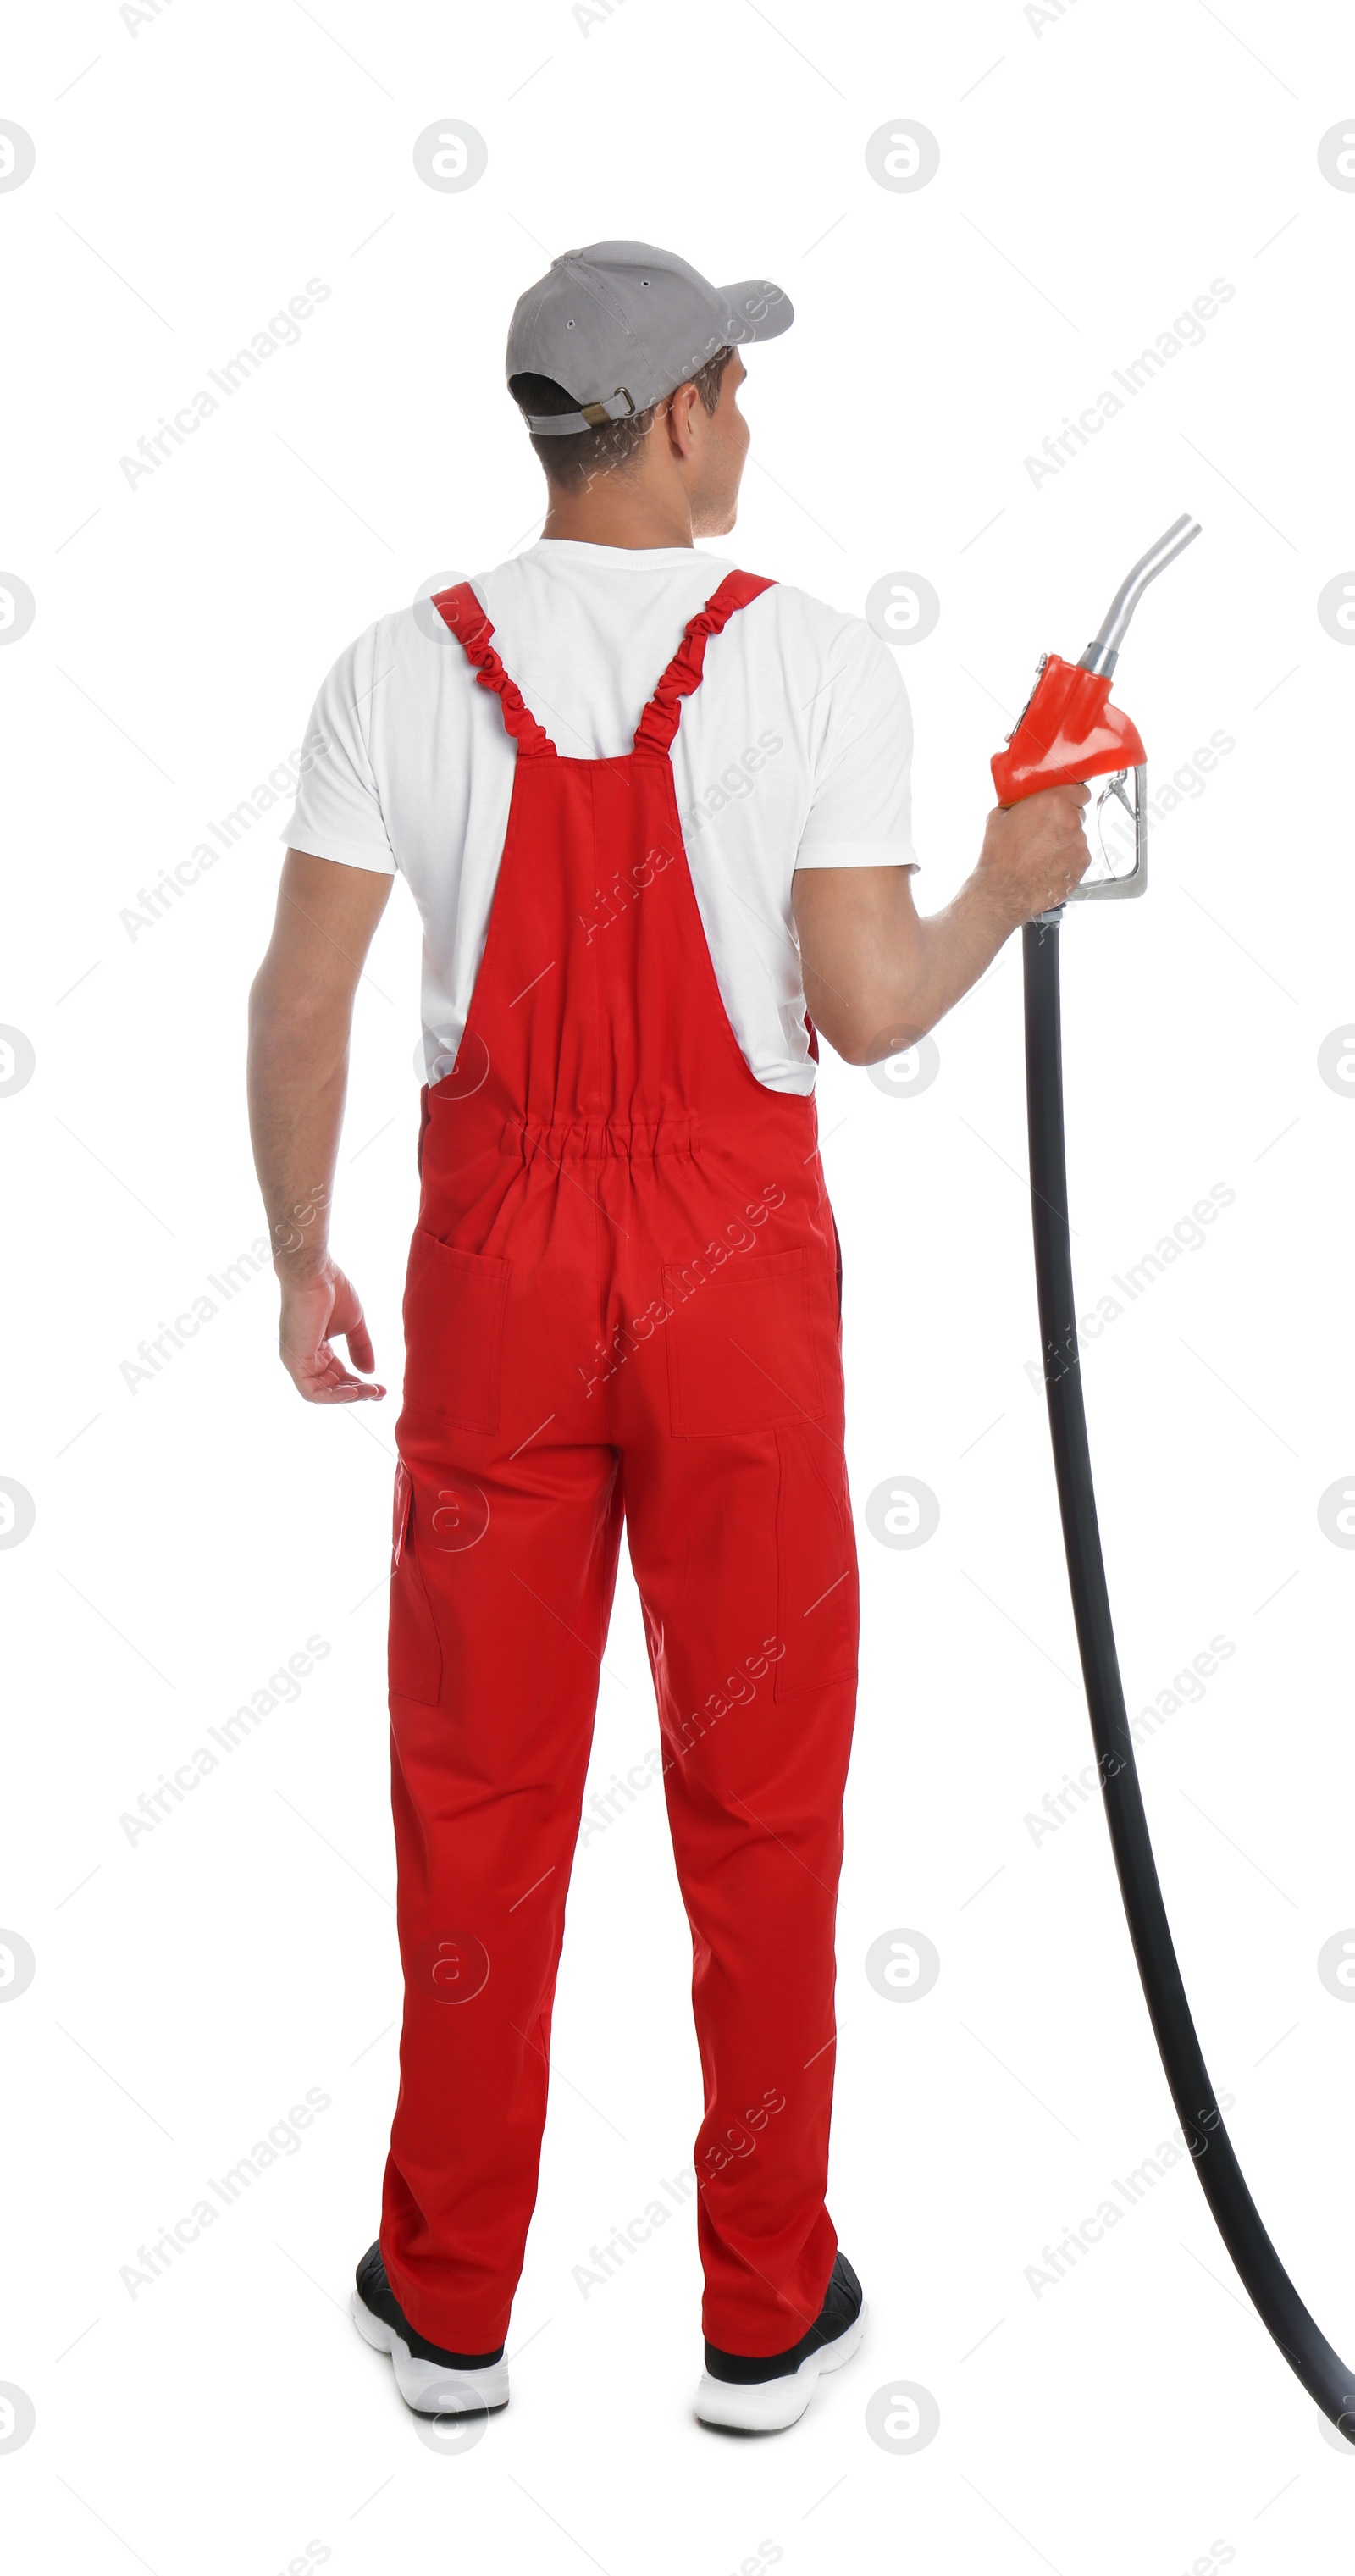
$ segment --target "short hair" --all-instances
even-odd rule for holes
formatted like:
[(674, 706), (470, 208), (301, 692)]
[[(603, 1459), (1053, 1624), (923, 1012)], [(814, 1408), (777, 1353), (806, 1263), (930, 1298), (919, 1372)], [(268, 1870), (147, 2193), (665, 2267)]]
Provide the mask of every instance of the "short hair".
[[(657, 402), (642, 411), (568, 435), (530, 434), (530, 443), (550, 482), (564, 490), (581, 491), (598, 475), (633, 466), (660, 408)], [(552, 380), (522, 372), (509, 379), (509, 391), (524, 415), (558, 416), (579, 409), (578, 399)], [(713, 416), (719, 403), (722, 380), (733, 351), (732, 345), (721, 348), (686, 380), (694, 383), (706, 413)]]

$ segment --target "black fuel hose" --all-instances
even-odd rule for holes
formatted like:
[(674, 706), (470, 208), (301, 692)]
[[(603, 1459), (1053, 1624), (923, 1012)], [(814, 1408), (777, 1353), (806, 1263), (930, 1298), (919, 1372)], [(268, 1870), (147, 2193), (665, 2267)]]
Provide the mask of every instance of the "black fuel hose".
[(1031, 1207), (1047, 1406), (1070, 1587), (1087, 1701), (1115, 1864), (1147, 2007), (1178, 2118), (1214, 2220), (1258, 2315), (1311, 2397), (1347, 2439), (1355, 2443), (1355, 2378), (1323, 2335), (1289, 2279), (1255, 2207), (1228, 2136), (1198, 2040), (1178, 1964), (1147, 1826), (1117, 1656), (1100, 1538), (1080, 1373), (1069, 1231), (1062, 1075), (1058, 916), (1028, 922), (1023, 931), (1026, 1065)]

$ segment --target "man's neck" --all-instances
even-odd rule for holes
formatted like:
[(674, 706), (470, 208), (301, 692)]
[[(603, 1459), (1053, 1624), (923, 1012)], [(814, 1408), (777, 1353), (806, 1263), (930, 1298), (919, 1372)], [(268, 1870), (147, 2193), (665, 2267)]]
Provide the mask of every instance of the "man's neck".
[(573, 541), (633, 550), (693, 547), (691, 510), (684, 489), (654, 491), (643, 482), (618, 476), (587, 492), (561, 492), (549, 487), (548, 509), (540, 535), (545, 539)]

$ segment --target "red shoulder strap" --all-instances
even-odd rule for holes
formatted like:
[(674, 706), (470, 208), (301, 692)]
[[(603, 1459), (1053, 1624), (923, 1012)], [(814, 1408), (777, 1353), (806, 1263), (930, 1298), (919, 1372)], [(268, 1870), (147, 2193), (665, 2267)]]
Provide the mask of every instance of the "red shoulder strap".
[(556, 747), (527, 708), (516, 684), (512, 682), (490, 640), (495, 631), (469, 581), (432, 596), (431, 603), (463, 646), (479, 683), (499, 695), (507, 732), (517, 741), (520, 752), (555, 756)]
[(725, 577), (703, 608), (689, 621), (676, 654), (661, 677), (636, 729), (633, 748), (667, 753), (679, 722), (681, 699), (695, 691), (701, 682), (707, 638), (723, 630), (731, 615), (774, 585), (770, 579), (735, 570)]

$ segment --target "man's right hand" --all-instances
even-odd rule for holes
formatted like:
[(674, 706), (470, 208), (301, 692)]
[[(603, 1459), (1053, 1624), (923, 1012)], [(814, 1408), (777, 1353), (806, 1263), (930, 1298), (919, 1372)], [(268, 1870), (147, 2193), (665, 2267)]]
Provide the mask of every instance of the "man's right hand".
[(331, 1404), (383, 1397), (385, 1390), (348, 1370), (332, 1345), (345, 1339), (355, 1370), (372, 1371), (375, 1358), (356, 1291), (327, 1254), (335, 1162), (343, 1113), (354, 993), (393, 878), (289, 848), (281, 875), (273, 936), (250, 995), (249, 1087), (251, 1134), (282, 1297), (280, 1351), (284, 1366), (307, 1402)]
[(994, 809), (988, 817), (975, 881), (1008, 911), (1014, 927), (1064, 903), (1089, 866), (1091, 856), (1083, 827), (1083, 812), (1091, 792), (1084, 783), (1041, 790), (1009, 808)]
[(383, 1398), (385, 1386), (353, 1375), (333, 1348), (333, 1339), (344, 1339), (355, 1368), (370, 1372), (375, 1366), (373, 1348), (357, 1293), (342, 1271), (327, 1257), (322, 1270), (300, 1281), (285, 1277), (286, 1256), (278, 1266), (283, 1273), (279, 1355), (298, 1390), (310, 1403), (331, 1404)]

